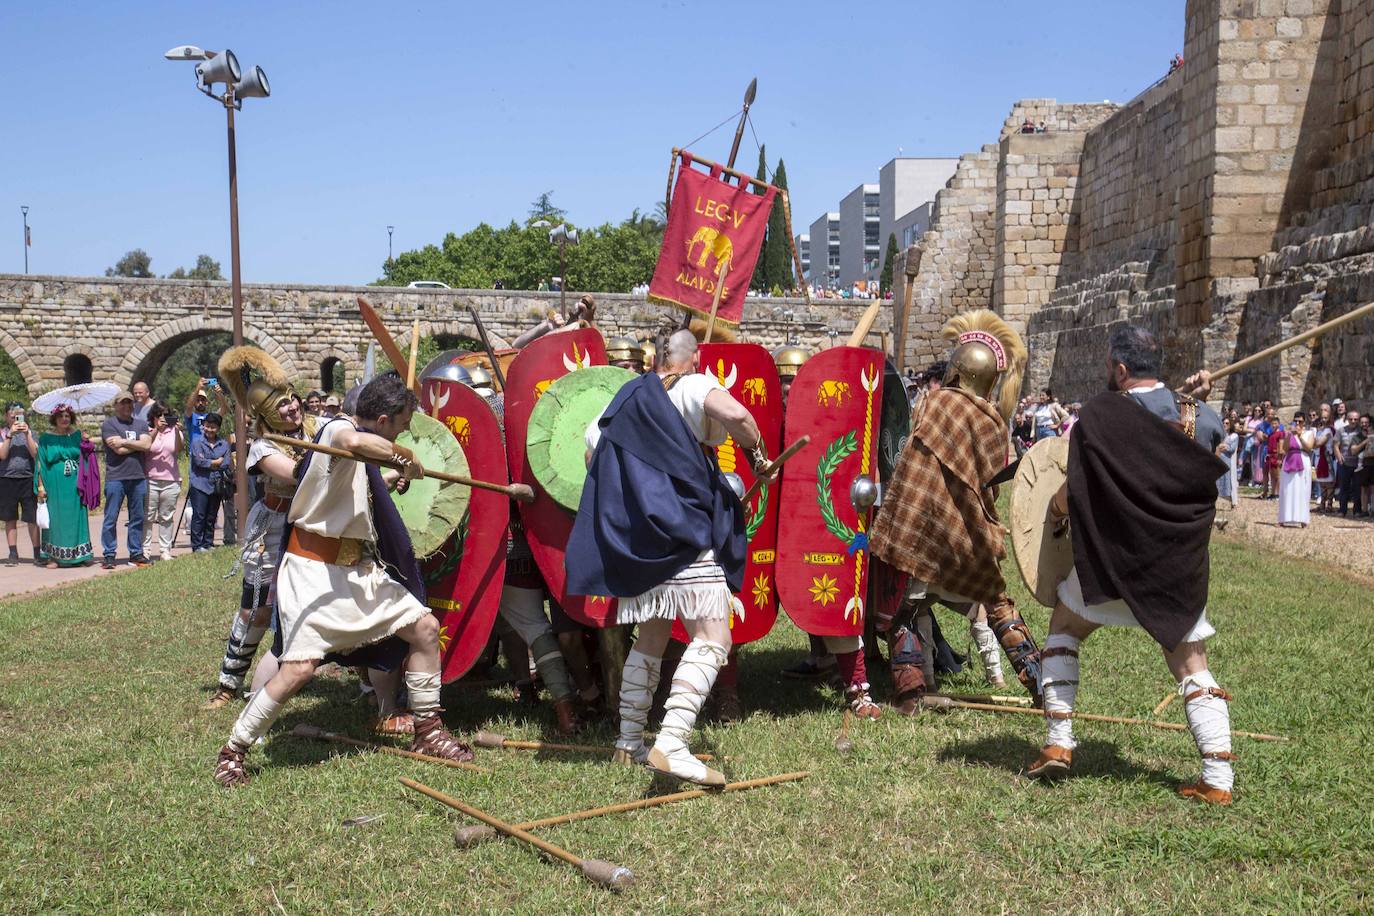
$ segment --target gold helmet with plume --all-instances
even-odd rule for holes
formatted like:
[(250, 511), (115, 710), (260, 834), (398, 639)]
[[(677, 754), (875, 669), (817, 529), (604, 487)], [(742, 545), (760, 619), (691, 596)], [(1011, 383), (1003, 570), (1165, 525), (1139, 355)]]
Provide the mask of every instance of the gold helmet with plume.
[[(1009, 420), (1014, 414), (1027, 361), (1027, 350), (1019, 334), (991, 310), (981, 309), (957, 314), (945, 324), (941, 334), (955, 347), (950, 355), (945, 384), (956, 386), (995, 404), (1004, 419)], [(994, 391), (1000, 379), (1001, 385), (1000, 393), (994, 402)]]
[(278, 410), (284, 400), (295, 399), (296, 394), (286, 373), (273, 357), (261, 349), (250, 346), (238, 346), (226, 351), (218, 361), (218, 374), (230, 390), (236, 402), (242, 405), (253, 428), (249, 431), (256, 435), (261, 435), (264, 426), (276, 432), (293, 432), (299, 427), (293, 426), (282, 419)]

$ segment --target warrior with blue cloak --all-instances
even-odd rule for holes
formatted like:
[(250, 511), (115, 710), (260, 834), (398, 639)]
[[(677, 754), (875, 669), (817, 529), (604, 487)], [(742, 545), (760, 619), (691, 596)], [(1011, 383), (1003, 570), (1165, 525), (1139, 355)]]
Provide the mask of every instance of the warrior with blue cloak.
[[(588, 474), (567, 551), (569, 591), (618, 598), (618, 624), (638, 624), (637, 637), (624, 666), (620, 699), (621, 724), (614, 759), (708, 787), (723, 787), (725, 776), (696, 759), (687, 748), (692, 729), (731, 647), (730, 615), (742, 611), (732, 595), (742, 587), (746, 550), (742, 503), (716, 463), (714, 449), (730, 436), (749, 453), (756, 475), (767, 469), (760, 431), (749, 412), (714, 377), (697, 372), (698, 342), (690, 330), (679, 330), (668, 339), (657, 373), (648, 373), (622, 387), (605, 411), (587, 428)], [(674, 674), (660, 729), (652, 749), (644, 744), (644, 730), (674, 621), (681, 621), (691, 639)]]

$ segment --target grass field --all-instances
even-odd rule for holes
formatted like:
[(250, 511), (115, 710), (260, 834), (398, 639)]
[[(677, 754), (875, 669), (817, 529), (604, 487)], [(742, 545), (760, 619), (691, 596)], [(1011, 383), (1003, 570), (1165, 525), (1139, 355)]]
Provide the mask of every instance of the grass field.
[[(1373, 585), (1232, 543), (1213, 547), (1211, 668), (1234, 697), (1233, 727), (1292, 736), (1286, 745), (1238, 739), (1237, 803), (1229, 809), (1202, 808), (1175, 798), (1174, 786), (1197, 775), (1197, 754), (1187, 734), (1081, 722), (1074, 778), (1056, 787), (1033, 785), (1017, 774), (1044, 734), (1038, 718), (965, 712), (905, 719), (892, 714), (853, 729), (853, 755), (833, 750), (841, 709), (834, 694), (779, 678), (806, 643), (788, 622), (743, 652), (740, 685), (749, 718), (732, 728), (707, 727), (698, 746), (733, 756), (726, 769), (733, 780), (811, 768), (807, 781), (547, 829), (542, 835), (576, 852), (630, 866), (640, 882), (622, 897), (594, 888), (569, 869), (506, 840), (461, 853), (452, 847), (451, 830), (468, 821), (398, 785), (406, 774), (515, 822), (658, 792), (645, 773), (584, 759), (479, 751), (486, 776), (299, 740), (285, 733), (302, 721), (364, 736), (368, 721), (352, 679), (320, 679), (293, 702), (264, 746), (250, 756), (257, 778), (248, 788), (225, 792), (209, 779), (213, 758), (240, 707), (201, 714), (239, 585), (223, 578), (232, 556), (221, 550), (0, 605), (0, 907), (9, 912), (804, 912), (1349, 912), (1374, 908), (1374, 745), (1368, 640)], [(1141, 631), (1103, 631), (1084, 647), (1081, 710), (1145, 717), (1172, 685), (1157, 649)], [(552, 722), (547, 708), (528, 713), (497, 690), (447, 690), (447, 719), (461, 732), (487, 725), (514, 737), (538, 737)], [(1016, 584), (1034, 632), (1043, 636), (1047, 617)], [(945, 612), (945, 632), (962, 648), (968, 630)], [(379, 821), (351, 830), (340, 823), (351, 816), (381, 814)], [(966, 673), (950, 689), (985, 689)], [(887, 696), (886, 673), (874, 673), (876, 692)], [(1165, 715), (1182, 722), (1181, 703)]]

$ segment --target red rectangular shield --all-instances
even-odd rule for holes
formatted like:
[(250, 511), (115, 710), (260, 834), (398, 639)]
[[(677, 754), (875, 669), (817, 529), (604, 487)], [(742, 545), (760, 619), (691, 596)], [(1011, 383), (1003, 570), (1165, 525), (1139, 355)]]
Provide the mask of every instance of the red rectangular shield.
[(724, 287), (717, 313), (717, 321), (739, 324), (747, 292), (764, 239), (776, 189), (769, 185), (762, 196), (723, 180), (720, 164), (701, 162), (712, 170), (709, 175), (691, 167), (697, 160), (683, 151), (661, 250), (649, 291), (649, 300), (682, 307), (707, 317), (710, 313), (720, 269), (725, 268)]

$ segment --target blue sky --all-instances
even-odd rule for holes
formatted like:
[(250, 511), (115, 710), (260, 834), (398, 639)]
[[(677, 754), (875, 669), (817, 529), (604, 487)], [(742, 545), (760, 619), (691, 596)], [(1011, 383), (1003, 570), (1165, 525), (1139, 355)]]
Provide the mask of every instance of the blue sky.
[[(0, 24), (0, 272), (22, 271), (20, 204), (29, 204), (34, 273), (97, 275), (130, 248), (144, 247), (161, 275), (208, 252), (229, 269), (225, 117), (222, 109), (195, 91), (192, 64), (163, 61), (162, 52), (181, 43), (234, 50), (243, 66), (262, 65), (272, 83), (272, 99), (247, 101), (237, 120), (244, 280), (359, 284), (379, 275), (391, 223), (398, 252), (486, 222), (524, 218), (529, 202), (544, 189), (581, 225), (621, 220), (635, 207), (650, 211), (664, 192), (670, 147), (695, 138), (732, 112), (752, 75), (760, 80), (752, 121), (773, 165), (780, 154), (786, 161), (797, 232), (895, 155), (954, 156), (993, 141), (1013, 101), (1029, 97), (1125, 101), (1164, 73), (1183, 39), (1183, 1), (962, 2), (731, 4), (684, 3), (232, 3), (78, 2), (4, 5)], [(727, 125), (693, 148), (723, 160), (732, 133)], [(758, 151), (747, 132), (738, 163), (752, 172)]]

